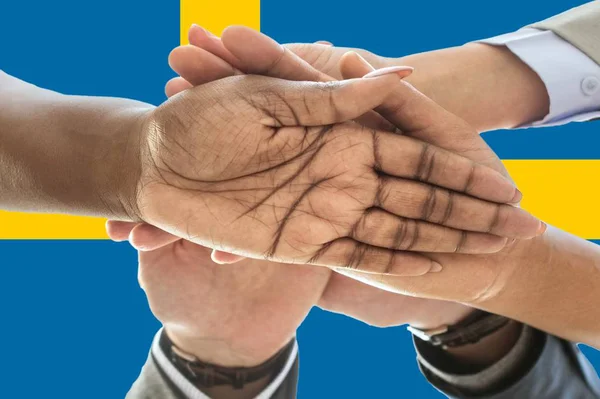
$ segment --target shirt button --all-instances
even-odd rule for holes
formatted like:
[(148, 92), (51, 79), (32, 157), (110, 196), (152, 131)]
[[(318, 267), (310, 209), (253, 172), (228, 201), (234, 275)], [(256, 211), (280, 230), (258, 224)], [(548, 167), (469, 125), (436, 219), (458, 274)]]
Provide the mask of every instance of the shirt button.
[(583, 79), (581, 83), (581, 89), (585, 96), (591, 96), (595, 94), (600, 88), (600, 81), (597, 77), (593, 76), (591, 76)]

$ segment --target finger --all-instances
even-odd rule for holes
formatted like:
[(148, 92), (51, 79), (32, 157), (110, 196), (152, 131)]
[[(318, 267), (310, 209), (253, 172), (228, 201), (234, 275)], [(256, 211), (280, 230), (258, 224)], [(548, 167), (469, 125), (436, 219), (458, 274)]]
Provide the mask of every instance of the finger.
[[(234, 26), (226, 29), (223, 35), (223, 43), (234, 56), (237, 62), (236, 67), (245, 73), (274, 77), (287, 80), (327, 82), (336, 80), (319, 71), (294, 53), (267, 36), (250, 28), (239, 26)], [(376, 129), (390, 131), (395, 131), (395, 127), (375, 112), (370, 111), (357, 118), (357, 122)]]
[(242, 260), (246, 259), (245, 257), (217, 250), (213, 250), (211, 254), (211, 258), (215, 263), (222, 264), (231, 264), (236, 263)]
[[(462, 152), (469, 143), (472, 145), (474, 138), (479, 138), (478, 134), (464, 121), (446, 110), (405, 82), (397, 82), (395, 92), (376, 111), (407, 135), (435, 145), (453, 152)], [(340, 69), (345, 79), (361, 77), (375, 69), (361, 56), (355, 52), (347, 52), (340, 61)], [(486, 147), (486, 143), (479, 139), (476, 144)]]
[(351, 238), (363, 243), (379, 247), (403, 251), (437, 252), (475, 254), (495, 253), (503, 249), (508, 239), (489, 234), (462, 231), (438, 225), (417, 220), (398, 217), (382, 210), (375, 209), (368, 212), (356, 226), (351, 233)]
[(169, 58), (169, 64), (172, 69), (183, 78), (195, 86), (201, 85), (216, 80), (235, 75), (240, 73), (227, 62), (215, 55), (203, 49), (189, 45), (187, 46), (180, 46), (171, 51)]
[(483, 201), (458, 193), (441, 188), (413, 181), (381, 176), (375, 205), (389, 212), (402, 217), (421, 220), (457, 229), (488, 233), (503, 237), (523, 239), (535, 237), (539, 234), (540, 221), (522, 209), (507, 205)]
[(236, 66), (245, 73), (284, 78), (288, 80), (329, 81), (334, 79), (317, 70), (295, 54), (267, 36), (250, 28), (241, 26), (233, 26), (228, 28), (223, 32), (222, 39), (223, 44), (235, 58), (239, 62)]
[(270, 127), (293, 126), (316, 126), (329, 125), (354, 119), (358, 117), (382, 103), (389, 93), (391, 83), (400, 79), (395, 73), (379, 76), (380, 77), (322, 83), (316, 82), (292, 82), (276, 79), (255, 78), (246, 81), (249, 85), (246, 89), (247, 94), (245, 100), (264, 113), (262, 123)]
[(215, 55), (234, 67), (238, 66), (238, 62), (236, 58), (223, 44), (220, 38), (203, 28), (195, 24), (193, 24), (188, 32), (188, 39), (190, 44), (203, 49)]
[(361, 56), (357, 53), (353, 51), (349, 51), (342, 56), (340, 60), (340, 65), (339, 65), (341, 73), (344, 79), (348, 79), (362, 77), (376, 69)]
[(181, 77), (177, 77), (169, 80), (165, 86), (165, 95), (169, 98), (179, 93), (192, 87), (192, 84), (187, 81)]
[(442, 268), (440, 264), (422, 255), (415, 253), (390, 250), (361, 243), (349, 238), (341, 238), (323, 246), (307, 263), (341, 268), (369, 273), (398, 276), (418, 276), (432, 272), (439, 272)]
[(139, 251), (152, 251), (173, 243), (181, 239), (180, 238), (151, 225), (143, 223), (134, 227), (130, 233), (129, 240), (132, 246)]
[[(500, 203), (517, 203), (522, 196), (519, 191), (510, 180), (497, 171), (466, 158), (419, 140), (383, 132), (373, 132), (373, 143), (376, 169), (392, 176), (407, 178), (431, 184), (489, 201)], [(389, 81), (394, 87), (398, 87), (397, 81)]]
[[(388, 197), (384, 209), (401, 216), (424, 219), (460, 229), (488, 232), (505, 237), (524, 238), (536, 236), (544, 229), (544, 225), (525, 212), (504, 206), (498, 206), (434, 188), (418, 185), (412, 191), (392, 190), (396, 195), (395, 200), (389, 199), (390, 190), (382, 198)], [(388, 120), (402, 129), (403, 133), (441, 146), (448, 149), (457, 151), (464, 150), (466, 142), (462, 140), (480, 139), (463, 121), (443, 109), (408, 85), (397, 84), (398, 88), (377, 110)], [(356, 53), (348, 53), (342, 58), (341, 69), (344, 77), (357, 77), (373, 71), (372, 66)], [(510, 203), (516, 203), (521, 199), (521, 193), (515, 189), (514, 196)], [(479, 145), (486, 146), (482, 141)], [(491, 185), (488, 190), (494, 189)]]
[(138, 223), (134, 222), (126, 222), (122, 221), (108, 220), (105, 225), (106, 230), (108, 235), (110, 239), (116, 242), (120, 242), (128, 240), (129, 235), (131, 231)]

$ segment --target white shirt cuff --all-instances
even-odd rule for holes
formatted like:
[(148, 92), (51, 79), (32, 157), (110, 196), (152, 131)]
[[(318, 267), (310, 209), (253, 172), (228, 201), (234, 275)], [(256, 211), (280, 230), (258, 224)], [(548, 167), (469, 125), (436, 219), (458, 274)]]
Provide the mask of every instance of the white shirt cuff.
[[(158, 365), (174, 385), (185, 395), (187, 399), (211, 399), (197, 388), (178, 371), (161, 349), (159, 343), (160, 336), (162, 332), (162, 327), (155, 336), (152, 345), (151, 351)], [(268, 399), (272, 396), (282, 383), (291, 370), (298, 353), (298, 345), (296, 340), (294, 346), (284, 366), (280, 372), (266, 388), (258, 395), (253, 399)]]
[(509, 49), (533, 70), (537, 73), (546, 86), (550, 102), (550, 109), (548, 115), (543, 119), (521, 127), (540, 126), (552, 126), (575, 122), (585, 121), (600, 117), (600, 66), (578, 49), (552, 32), (529, 28), (525, 28), (518, 31), (479, 41), (477, 42), (493, 45), (504, 45)]

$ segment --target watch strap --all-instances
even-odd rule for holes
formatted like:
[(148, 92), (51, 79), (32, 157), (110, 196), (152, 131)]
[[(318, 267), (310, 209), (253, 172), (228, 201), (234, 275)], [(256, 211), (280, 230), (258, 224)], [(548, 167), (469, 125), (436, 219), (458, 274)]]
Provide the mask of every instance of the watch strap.
[(509, 323), (512, 319), (482, 311), (476, 311), (468, 317), (462, 321), (454, 325), (441, 327), (429, 330), (421, 330), (411, 326), (407, 328), (415, 337), (434, 346), (443, 348), (458, 347), (479, 342), (482, 339), (494, 333)]
[(253, 367), (225, 367), (204, 362), (180, 349), (173, 343), (163, 329), (159, 341), (159, 346), (163, 352), (179, 372), (183, 375), (198, 388), (209, 388), (220, 385), (230, 385), (236, 389), (242, 389), (244, 385), (261, 379), (268, 376), (273, 378), (277, 375), (277, 371), (283, 368), (291, 353), (294, 347), (295, 339), (293, 339), (283, 348), (277, 353), (260, 365)]

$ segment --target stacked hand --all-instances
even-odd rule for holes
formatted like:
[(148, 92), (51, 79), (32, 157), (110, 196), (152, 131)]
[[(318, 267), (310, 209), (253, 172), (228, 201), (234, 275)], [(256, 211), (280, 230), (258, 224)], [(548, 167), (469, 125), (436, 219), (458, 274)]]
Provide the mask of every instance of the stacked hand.
[[(452, 303), (412, 298), (376, 289), (337, 273), (330, 274), (328, 269), (294, 266), (247, 260), (228, 266), (218, 266), (210, 261), (208, 250), (149, 225), (109, 222), (109, 235), (118, 240), (129, 238), (135, 246), (146, 251), (140, 253), (140, 277), (154, 310), (175, 340), (210, 359), (215, 347), (211, 350), (211, 341), (219, 341), (232, 350), (231, 363), (251, 364), (260, 362), (279, 349), (289, 339), (312, 305), (317, 303), (331, 310), (342, 312), (376, 325), (393, 325), (409, 322), (426, 328), (457, 321), (469, 312), (469, 308)], [(543, 226), (514, 207), (496, 205), (472, 199), (453, 192), (428, 188), (419, 196), (401, 198), (404, 192), (422, 183), (409, 183), (386, 195), (368, 206), (381, 205), (392, 197), (403, 207), (394, 208), (395, 212), (405, 212), (413, 206), (413, 213), (402, 215), (430, 221), (386, 224), (384, 216), (392, 216), (380, 211), (368, 211), (368, 216), (379, 213), (378, 218), (369, 223), (362, 220), (353, 230), (365, 229), (362, 237), (375, 245), (407, 250), (474, 253), (501, 250), (507, 240), (480, 232), (489, 231), (513, 238), (526, 238), (543, 231)], [(210, 80), (252, 72), (290, 80), (333, 80), (264, 36), (242, 28), (233, 28), (225, 33), (222, 41), (196, 27), (189, 32), (191, 42), (201, 47), (190, 46), (176, 49), (171, 56), (171, 65), (183, 77), (170, 81), (165, 91), (171, 96), (194, 85), (201, 85)], [(474, 130), (397, 79), (385, 84), (392, 86), (394, 94), (379, 101), (377, 111), (387, 119), (372, 114), (362, 117), (361, 122), (385, 128), (393, 124), (403, 131), (405, 141), (388, 155), (394, 167), (386, 170), (387, 174), (398, 173), (399, 159), (414, 142), (406, 136), (412, 136), (462, 154), (479, 163), (467, 163), (473, 171), (485, 163), (503, 172), (499, 161)], [(360, 77), (371, 71), (371, 67), (352, 53), (341, 60), (341, 70), (345, 78)], [(417, 270), (414, 275), (433, 268), (423, 268), (422, 258), (395, 250), (392, 256), (386, 254), (387, 268), (401, 255), (403, 272)], [(479, 189), (497, 196), (504, 182), (491, 173)], [(478, 232), (461, 232), (431, 224), (434, 221), (447, 223), (459, 228), (469, 220)], [(375, 249), (365, 250), (355, 245), (353, 252), (361, 261), (349, 262), (347, 256), (345, 265), (367, 262)], [(216, 250), (212, 258), (224, 263), (239, 261), (241, 257)], [(459, 158), (444, 151), (444, 168), (450, 168), (453, 174), (461, 172), (454, 165)], [(359, 188), (361, 192), (369, 183), (363, 173), (342, 190)], [(359, 151), (337, 159), (331, 166), (364, 158)], [(367, 274), (350, 272), (353, 276), (375, 285), (382, 280), (381, 276), (371, 279)], [(457, 262), (451, 257), (439, 256), (442, 269)], [(356, 145), (366, 146), (371, 153), (379, 139), (366, 143), (357, 139)], [(350, 128), (338, 137), (347, 145), (352, 133)], [(464, 182), (470, 193), (478, 179), (468, 178)], [(324, 45), (312, 45), (319, 50), (340, 51)], [(433, 168), (440, 155), (428, 156)], [(339, 197), (332, 203), (342, 205), (348, 199)], [(260, 329), (273, 334), (253, 334), (252, 329)], [(301, 214), (299, 226), (306, 226), (306, 216)], [(419, 175), (418, 160), (411, 173)], [(505, 202), (518, 201), (518, 197), (504, 198)], [(392, 138), (392, 133), (380, 132), (385, 138)], [(385, 162), (373, 160), (379, 169)], [(433, 147), (420, 143), (421, 149)], [(430, 177), (435, 170), (428, 166)], [(357, 193), (349, 196), (356, 201)]]

